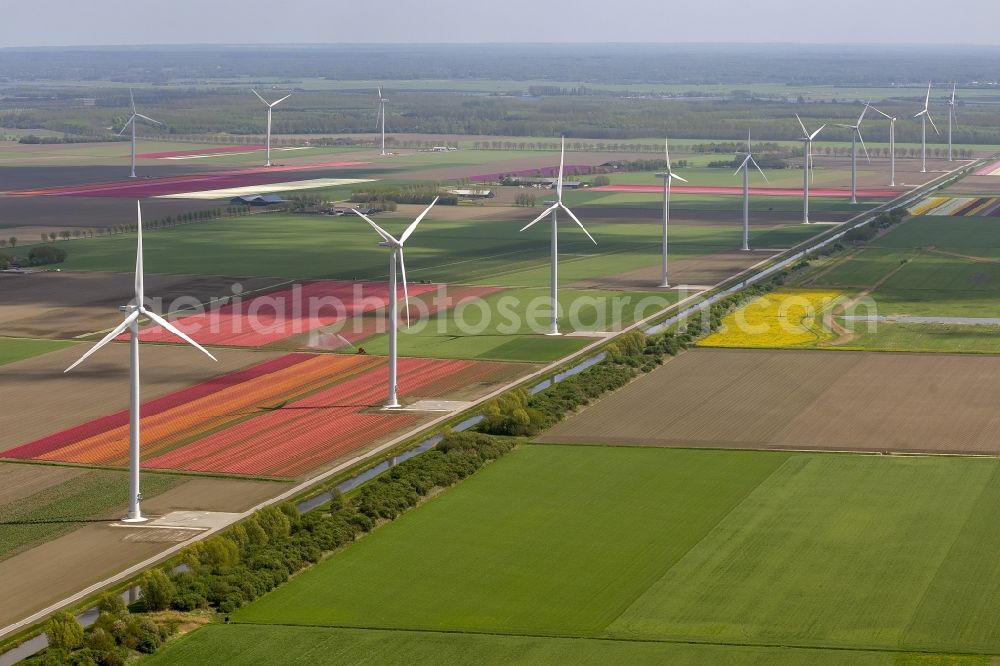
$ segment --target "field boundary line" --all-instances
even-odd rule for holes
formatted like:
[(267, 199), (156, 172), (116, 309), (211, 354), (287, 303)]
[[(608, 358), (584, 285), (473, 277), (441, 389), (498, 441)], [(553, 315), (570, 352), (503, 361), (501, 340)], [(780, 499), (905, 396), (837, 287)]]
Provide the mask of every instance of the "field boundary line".
[[(271, 499), (263, 501), (238, 514), (229, 522), (215, 526), (187, 541), (175, 545), (91, 585), (24, 618), (0, 629), (0, 639), (31, 626), (63, 608), (80, 602), (102, 590), (131, 578), (145, 570), (162, 562), (189, 546), (248, 518), (259, 510), (291, 499), (334, 476), (375, 458), (382, 453), (447, 423), (464, 414), (471, 414), (479, 407), (508, 391), (545, 376), (573, 361), (587, 356), (620, 336), (635, 330), (643, 330), (671, 311), (680, 310), (674, 319), (685, 316), (696, 308), (707, 308), (711, 303), (772, 274), (784, 266), (841, 237), (851, 228), (869, 223), (881, 210), (897, 207), (900, 200), (908, 202), (942, 185), (944, 181), (963, 169), (970, 169), (974, 165), (963, 165), (872, 209), (862, 212), (832, 230), (836, 232), (825, 238), (826, 233), (819, 234), (766, 261), (774, 263), (752, 276), (748, 276), (755, 268), (746, 269), (721, 281), (708, 290), (690, 295), (641, 320), (626, 327), (611, 338), (597, 340), (566, 356), (496, 389), (474, 401), (467, 410), (455, 414), (447, 413), (403, 433), (369, 451), (353, 457), (297, 484)], [(704, 295), (708, 291), (715, 291), (713, 295), (690, 308), (681, 309), (691, 301)], [(667, 326), (662, 323), (648, 331), (661, 330)], [(809, 248), (797, 250), (810, 243), (814, 244)]]
[(779, 643), (699, 640), (694, 638), (642, 638), (638, 637), (549, 633), (526, 633), (453, 629), (423, 629), (410, 627), (306, 624), (247, 622), (232, 622), (228, 625), (212, 624), (206, 626), (276, 627), (289, 629), (300, 628), (331, 630), (347, 630), (379, 632), (397, 632), (401, 633), (534, 638), (598, 641), (613, 643), (665, 644), (699, 646), (718, 646), (752, 648), (769, 648), (848, 652), (864, 652), (884, 654), (915, 654), (953, 656), (996, 656), (993, 652), (958, 651), (947, 649), (859, 646), (818, 645), (794, 643)]

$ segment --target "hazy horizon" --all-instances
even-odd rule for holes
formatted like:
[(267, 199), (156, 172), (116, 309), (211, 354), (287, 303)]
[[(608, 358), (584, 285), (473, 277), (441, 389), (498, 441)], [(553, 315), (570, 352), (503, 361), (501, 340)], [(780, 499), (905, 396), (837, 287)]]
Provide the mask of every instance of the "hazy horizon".
[(805, 9), (799, 0), (772, 0), (762, 3), (733, 0), (679, 6), (644, 0), (627, 0), (593, 10), (510, 0), (501, 7), (456, 7), (445, 0), (425, 0), (417, 11), (390, 0), (370, 0), (362, 5), (310, 0), (287, 0), (279, 6), (260, 0), (219, 3), (189, 0), (142, 6), (139, 13), (123, 12), (121, 4), (103, 0), (81, 3), (76, 0), (36, 0), (30, 13), (45, 20), (0, 23), (0, 43), (5, 47), (66, 47), (119, 46), (402, 44), (650, 44), (980, 46), (996, 46), (995, 26), (1000, 20), (1000, 3), (990, 5), (979, 0), (954, 0), (945, 13), (936, 2), (892, 0), (876, 5), (860, 0), (847, 0), (825, 12)]

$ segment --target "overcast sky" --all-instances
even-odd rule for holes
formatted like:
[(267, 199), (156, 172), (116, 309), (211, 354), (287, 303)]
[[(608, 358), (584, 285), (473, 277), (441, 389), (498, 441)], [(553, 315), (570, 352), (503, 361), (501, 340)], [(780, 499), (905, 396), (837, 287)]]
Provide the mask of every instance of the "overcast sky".
[(838, 0), (820, 3), (813, 0), (630, 0), (578, 1), (500, 0), (495, 2), (442, 0), (167, 0), (128, 3), (120, 0), (2, 0), (7, 9), (0, 25), (0, 46), (232, 43), (519, 42), (749, 42), (998, 44), (997, 29), (1000, 24), (1000, 3), (996, 0), (952, 0), (932, 3), (927, 0)]

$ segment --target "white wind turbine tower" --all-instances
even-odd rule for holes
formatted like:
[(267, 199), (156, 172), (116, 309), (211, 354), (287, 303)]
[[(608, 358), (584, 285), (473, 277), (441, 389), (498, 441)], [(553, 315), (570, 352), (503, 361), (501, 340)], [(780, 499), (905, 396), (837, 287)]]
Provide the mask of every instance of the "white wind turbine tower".
[(270, 158), (271, 146), (272, 114), (272, 109), (290, 97), (291, 94), (281, 98), (272, 103), (268, 102), (255, 90), (250, 89), (258, 98), (263, 103), (267, 106), (267, 122), (266, 145), (266, 157), (265, 166), (268, 167), (272, 166)]
[(745, 159), (735, 172), (734, 175), (739, 174), (742, 169), (743, 173), (743, 226), (742, 251), (749, 251), (749, 165), (752, 164), (759, 171), (766, 182), (769, 182), (764, 173), (752, 156), (750, 132), (748, 129), (748, 146)]
[(386, 126), (385, 105), (388, 100), (384, 95), (380, 84), (378, 88), (379, 103), (378, 120), (381, 126), (381, 155), (386, 156), (385, 138)]
[(948, 132), (948, 162), (953, 161), (952, 138), (953, 124), (956, 124), (956, 84), (953, 82), (953, 90), (950, 99), (948, 103), (949, 107)]
[(135, 166), (136, 158), (136, 129), (137, 119), (142, 119), (157, 125), (162, 125), (163, 123), (137, 112), (132, 91), (130, 88), (130, 100), (132, 113), (127, 121), (118, 135), (122, 136), (131, 124), (131, 169), (130, 178), (136, 178)]
[(662, 274), (661, 287), (665, 288), (669, 287), (668, 274), (668, 229), (670, 213), (670, 203), (671, 181), (676, 180), (687, 183), (688, 181), (673, 172), (669, 155), (669, 148), (668, 139), (665, 139), (665, 149), (666, 167), (665, 171), (656, 175), (664, 179), (663, 202), (662, 258)]
[(895, 161), (896, 157), (895, 142), (895, 125), (897, 118), (890, 115), (873, 106), (872, 109), (890, 121), (889, 145), (890, 157), (890, 186), (895, 188)]
[(351, 210), (369, 223), (382, 239), (378, 246), (390, 249), (389, 260), (388, 318), (389, 352), (388, 398), (385, 407), (390, 409), (399, 408), (397, 378), (397, 336), (399, 325), (397, 287), (397, 261), (401, 273), (407, 324), (409, 326), (409, 312), (408, 293), (403, 248), (406, 241), (412, 234), (418, 225), (439, 199), (436, 196), (429, 206), (412, 222), (398, 239), (394, 237), (368, 217), (356, 209)]
[(139, 332), (138, 321), (141, 316), (146, 316), (151, 320), (201, 351), (214, 361), (215, 357), (187, 335), (159, 315), (144, 307), (142, 223), (141, 206), (137, 201), (137, 228), (138, 232), (135, 277), (135, 302), (121, 307), (120, 312), (128, 313), (123, 321), (78, 360), (63, 372), (72, 370), (127, 329), (130, 331), (130, 408), (129, 448), (130, 472), (130, 485), (129, 508), (124, 522), (142, 522), (146, 520), (141, 514), (140, 505), (141, 498), (139, 480), (140, 452), (140, 392), (139, 369)]
[(852, 147), (851, 158), (852, 162), (851, 183), (851, 204), (857, 204), (857, 144), (859, 140), (865, 153), (866, 158), (870, 164), (870, 157), (862, 137), (860, 128), (864, 117), (871, 104), (866, 104), (855, 125), (841, 124), (835, 126), (851, 130), (852, 134)]
[(825, 128), (825, 124), (811, 134), (806, 129), (798, 115), (796, 115), (804, 136), (800, 139), (804, 145), (803, 189), (804, 199), (803, 223), (809, 224), (809, 188), (813, 165), (812, 148), (812, 144), (818, 134)]
[(551, 325), (548, 335), (560, 335), (558, 327), (558, 312), (559, 312), (557, 291), (558, 283), (558, 232), (557, 213), (560, 208), (566, 212), (596, 246), (596, 241), (576, 216), (562, 201), (562, 195), (565, 143), (564, 136), (562, 140), (559, 172), (557, 183), (557, 199), (550, 206), (531, 222), (523, 227), (520, 231), (524, 231), (551, 214)]
[(936, 134), (940, 134), (934, 122), (929, 113), (929, 99), (931, 88), (931, 83), (929, 83), (923, 109), (918, 113), (914, 115), (914, 118), (920, 117), (922, 120), (922, 166), (921, 173), (926, 173), (926, 124), (929, 119)]

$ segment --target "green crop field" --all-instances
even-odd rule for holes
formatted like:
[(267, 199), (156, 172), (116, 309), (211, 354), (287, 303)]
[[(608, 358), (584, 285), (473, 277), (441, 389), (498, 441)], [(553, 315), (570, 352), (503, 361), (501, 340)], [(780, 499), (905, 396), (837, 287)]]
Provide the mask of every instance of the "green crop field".
[[(378, 237), (362, 220), (346, 217), (260, 215), (193, 224), (161, 230), (149, 230), (145, 237), (145, 264), (147, 273), (175, 273), (286, 277), (291, 278), (386, 279), (387, 268), (386, 252), (377, 246)], [(459, 283), (476, 282), (527, 286), (547, 284), (549, 257), (548, 233), (542, 225), (520, 234), (518, 230), (533, 212), (527, 210), (524, 220), (496, 221), (445, 221), (428, 218), (410, 240), (405, 251), (409, 279)], [(599, 244), (595, 246), (583, 234), (567, 225), (560, 237), (561, 256), (575, 264), (581, 257), (594, 260), (579, 264), (579, 278), (567, 272), (565, 280), (606, 276), (658, 263), (659, 230), (656, 224), (588, 222), (586, 210), (578, 212)], [(63, 270), (102, 270), (128, 272), (134, 269), (135, 235), (134, 234), (73, 240)], [(678, 258), (738, 248), (740, 229), (735, 220), (733, 226), (671, 226), (672, 250)], [(788, 247), (824, 229), (793, 224), (776, 228), (752, 229), (752, 242), (759, 247)], [(406, 220), (386, 217), (381, 221), (389, 231), (402, 233)]]
[[(116, 510), (124, 510), (124, 500), (128, 495), (128, 476), (126, 472), (107, 470), (86, 470), (82, 475), (76, 476), (59, 484), (6, 504), (0, 505), (0, 558), (8, 557), (37, 543), (48, 540), (78, 527), (91, 520), (117, 518), (108, 514)], [(143, 496), (147, 498), (160, 493), (183, 480), (177, 476), (145, 473), (143, 477)], [(44, 475), (47, 466), (36, 465), (39, 475)], [(0, 465), (14, 465), (18, 463), (0, 463)]]
[[(748, 663), (775, 662), (988, 663), (981, 655), (1000, 654), (1000, 626), (988, 619), (1000, 613), (1000, 585), (994, 553), (1000, 545), (1000, 529), (993, 518), (1000, 507), (1000, 460), (866, 455), (532, 445), (525, 446), (232, 615), (236, 624), (200, 630), (157, 656), (164, 663), (181, 663), (211, 652), (243, 664), (287, 653), (292, 662), (320, 654), (336, 654), (336, 662), (352, 663), (376, 653), (391, 663), (414, 653), (415, 663), (522, 659), (523, 664), (565, 659)], [(970, 661), (937, 660), (939, 653), (965, 653)]]
[(849, 342), (836, 348), (881, 351), (986, 353), (991, 354), (1000, 353), (1000, 326), (989, 325), (929, 324), (918, 323), (892, 323), (878, 322), (876, 330), (868, 331), (865, 324), (855, 322), (855, 329), (857, 337)]
[[(399, 330), (399, 352), (404, 355), (444, 358), (465, 358), (540, 362), (555, 360), (581, 348), (594, 340), (586, 338), (545, 336), (550, 321), (549, 292), (548, 288), (521, 288), (492, 294), (474, 303), (434, 315), (415, 324), (413, 328)], [(668, 290), (660, 292), (626, 292), (595, 290), (560, 289), (559, 298), (564, 314), (560, 319), (560, 330), (565, 331), (599, 331), (618, 330), (675, 302), (679, 292)], [(360, 342), (369, 353), (386, 354), (388, 342), (387, 334)]]
[(70, 346), (75, 343), (69, 341), (0, 337), (0, 366), (9, 363), (29, 358)]
[[(525, 665), (562, 663), (599, 666), (618, 663), (658, 665), (662, 664), (681, 665), (725, 664), (734, 666), (766, 663), (778, 666), (808, 663), (826, 666), (900, 666), (911, 662), (894, 654), (856, 651), (689, 644), (660, 642), (618, 641), (573, 638), (347, 629), (322, 627), (228, 625), (205, 626), (188, 637), (175, 641), (143, 662), (155, 666), (198, 663), (209, 654), (219, 663), (255, 666), (261, 663), (306, 664), (329, 663), (344, 664), (396, 664), (437, 666), (443, 664), (504, 663)], [(915, 666), (987, 666), (988, 659), (972, 657), (945, 661), (924, 657), (911, 663)]]

